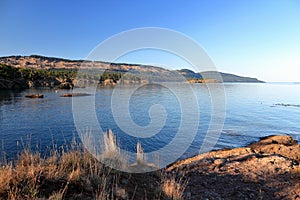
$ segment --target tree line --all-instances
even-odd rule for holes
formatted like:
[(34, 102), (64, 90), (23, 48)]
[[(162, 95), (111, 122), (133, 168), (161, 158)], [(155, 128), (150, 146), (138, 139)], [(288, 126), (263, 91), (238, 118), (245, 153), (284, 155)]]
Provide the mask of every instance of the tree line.
[(124, 72), (105, 70), (102, 74), (96, 73), (92, 70), (79, 70), (74, 68), (70, 69), (65, 68), (53, 69), (43, 69), (27, 68), (23, 68), (15, 67), (8, 65), (4, 64), (0, 64), (0, 77), (7, 79), (14, 79), (37, 80), (43, 80), (52, 78), (69, 79), (73, 79), (77, 78), (86, 79), (99, 80), (97, 81), (102, 82), (108, 79), (112, 79), (115, 83), (122, 78), (128, 80), (139, 81), (143, 79), (139, 74), (131, 74)]

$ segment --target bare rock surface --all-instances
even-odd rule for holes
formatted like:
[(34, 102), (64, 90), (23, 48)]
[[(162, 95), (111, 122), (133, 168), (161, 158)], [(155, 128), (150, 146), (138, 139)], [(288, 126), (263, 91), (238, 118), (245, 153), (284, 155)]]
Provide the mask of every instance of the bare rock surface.
[(168, 173), (175, 175), (179, 179), (181, 178), (189, 180), (184, 192), (184, 199), (300, 199), (300, 169), (299, 164), (300, 148), (298, 142), (289, 136), (271, 136), (260, 139), (260, 141), (252, 144), (247, 147), (214, 151), (203, 154), (177, 162), (171, 165), (166, 169)]

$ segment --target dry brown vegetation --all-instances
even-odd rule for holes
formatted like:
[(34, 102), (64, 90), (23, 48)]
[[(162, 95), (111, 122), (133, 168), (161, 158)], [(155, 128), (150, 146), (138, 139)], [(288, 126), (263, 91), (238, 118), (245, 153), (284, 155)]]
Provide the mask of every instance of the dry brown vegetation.
[[(148, 173), (129, 173), (121, 172), (106, 166), (101, 163), (79, 145), (73, 145), (72, 150), (62, 152), (52, 151), (50, 156), (42, 157), (39, 153), (26, 150), (14, 161), (9, 163), (4, 163), (0, 169), (0, 199), (98, 199), (102, 200), (109, 199), (216, 199), (295, 199), (300, 198), (300, 147), (297, 141), (288, 136), (272, 136), (263, 139), (244, 148), (228, 149), (209, 152), (171, 164), (167, 168)], [(109, 131), (104, 137), (104, 150), (102, 159), (108, 159), (112, 158), (118, 160), (111, 162), (124, 164), (127, 156), (121, 155), (113, 133)], [(137, 158), (134, 166), (128, 166), (137, 169), (150, 166), (143, 154), (142, 145), (137, 144)]]
[[(79, 145), (76, 144), (72, 146), (71, 150), (59, 152), (55, 150), (50, 152), (50, 156), (42, 157), (40, 153), (31, 151), (26, 149), (19, 155), (17, 159), (9, 163), (3, 163), (0, 169), (0, 199), (89, 199), (97, 199), (101, 200), (110, 199), (182, 199), (183, 188), (171, 177), (169, 181), (161, 170), (149, 173), (145, 173), (137, 174), (121, 172), (106, 166), (101, 163)], [(109, 154), (108, 150), (113, 154), (117, 152), (116, 145), (116, 141), (113, 137), (112, 132), (108, 132), (106, 142), (112, 142), (106, 145), (109, 147), (105, 153), (105, 157)], [(112, 156), (116, 159), (119, 157)]]

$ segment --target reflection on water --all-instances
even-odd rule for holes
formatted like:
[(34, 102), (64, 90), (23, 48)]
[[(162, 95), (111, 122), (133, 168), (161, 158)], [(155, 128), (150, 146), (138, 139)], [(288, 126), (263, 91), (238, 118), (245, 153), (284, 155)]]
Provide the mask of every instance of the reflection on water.
[[(225, 84), (226, 96), (226, 119), (223, 131), (215, 148), (230, 148), (245, 145), (256, 140), (260, 137), (272, 134), (289, 134), (299, 140), (300, 126), (299, 120), (300, 108), (289, 106), (272, 106), (276, 104), (299, 105), (300, 95), (300, 84)], [(0, 146), (7, 152), (8, 156), (12, 156), (22, 149), (29, 139), (32, 147), (42, 151), (47, 147), (52, 147), (54, 143), (58, 146), (71, 142), (74, 137), (78, 139), (72, 113), (72, 98), (63, 98), (59, 96), (66, 91), (42, 90), (27, 90), (20, 92), (0, 91), (0, 138), (3, 142)], [(160, 104), (166, 112), (166, 122), (161, 131), (150, 139), (137, 138), (127, 134), (117, 124), (111, 109), (113, 87), (102, 87), (97, 90), (95, 97), (96, 102), (95, 107), (98, 119), (103, 130), (111, 129), (116, 134), (120, 144), (126, 150), (135, 151), (137, 141), (141, 142), (145, 152), (150, 152), (161, 148), (168, 144), (175, 136), (181, 121), (181, 104), (173, 93), (166, 88), (152, 85), (148, 85), (139, 88), (130, 98), (129, 107), (130, 116), (135, 123), (140, 126), (147, 126), (151, 121), (149, 111), (153, 105)], [(211, 119), (211, 101), (209, 92), (205, 85), (195, 84), (193, 88), (198, 100), (200, 115), (198, 132), (191, 146), (184, 156), (195, 155), (199, 150)], [(130, 86), (124, 86), (117, 96), (120, 101), (130, 91)], [(41, 99), (29, 99), (24, 96), (31, 93), (43, 93), (45, 97)], [(191, 123), (195, 119), (189, 118)], [(187, 97), (186, 104), (190, 101)], [(181, 90), (182, 94), (187, 91)], [(176, 86), (180, 89), (180, 85)]]
[(8, 103), (8, 104), (12, 104), (16, 102), (19, 98), (20, 96), (20, 92), (8, 90), (0, 90), (0, 105)]

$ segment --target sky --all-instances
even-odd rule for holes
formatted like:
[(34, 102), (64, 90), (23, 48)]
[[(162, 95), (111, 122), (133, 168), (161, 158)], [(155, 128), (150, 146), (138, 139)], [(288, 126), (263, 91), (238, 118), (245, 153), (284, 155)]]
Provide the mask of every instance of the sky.
[[(146, 1), (136, 0), (130, 1), (118, 0), (105, 1), (57, 0), (26, 0), (22, 1), (16, 0), (0, 0), (0, 56), (19, 55), (30, 55), (34, 54), (72, 59), (85, 59), (96, 46), (107, 38), (124, 31), (136, 28), (151, 27), (158, 27), (171, 29), (180, 32), (197, 42), (211, 58), (219, 71), (245, 76), (255, 77), (268, 82), (300, 82), (300, 0), (282, 0), (234, 0), (192, 0), (188, 1), (178, 0), (156, 0)], [(124, 62), (148, 64), (153, 64), (173, 69), (189, 67), (187, 63), (174, 55), (163, 52), (148, 50), (133, 52), (120, 58), (117, 62)]]

